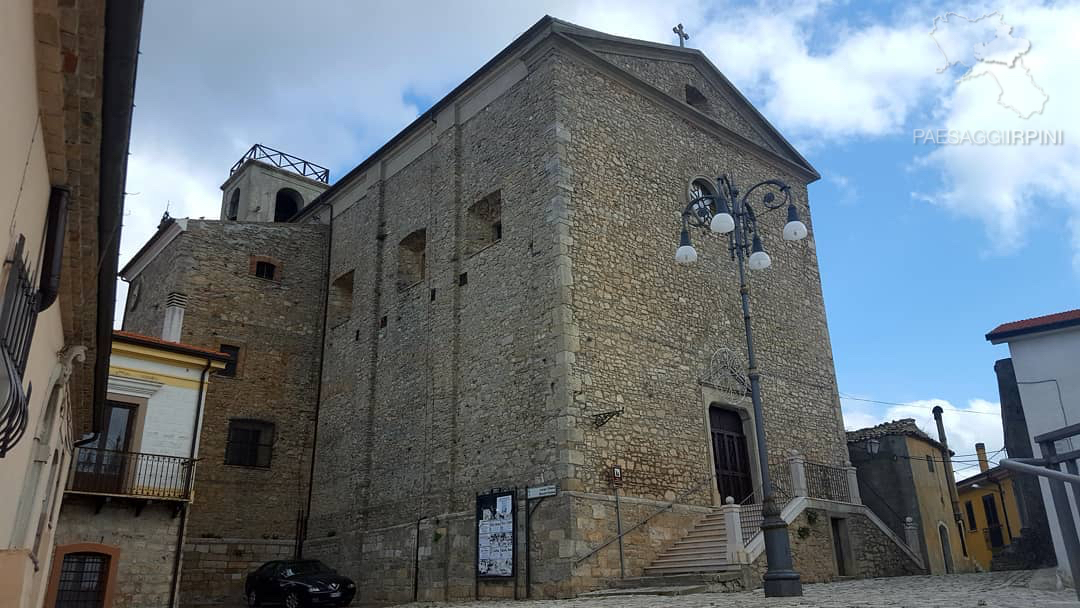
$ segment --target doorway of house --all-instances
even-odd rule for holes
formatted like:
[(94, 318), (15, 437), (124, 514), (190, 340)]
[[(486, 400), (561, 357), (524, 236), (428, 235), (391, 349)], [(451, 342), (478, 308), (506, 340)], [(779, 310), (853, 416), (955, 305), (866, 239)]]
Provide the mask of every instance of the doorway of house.
[(945, 570), (948, 575), (954, 572), (951, 552), (951, 547), (947, 529), (944, 524), (939, 524), (939, 534)]
[(1002, 527), (998, 512), (994, 495), (988, 494), (982, 497), (983, 504), (987, 522), (987, 531), (989, 543), (992, 548), (998, 548), (1004, 546), (1004, 539)]
[(743, 421), (738, 412), (712, 405), (709, 410), (711, 439), (717, 486), (721, 498), (725, 499), (730, 496), (740, 501), (754, 494), (746, 436), (743, 431)]
[(848, 576), (847, 562), (849, 557), (846, 550), (845, 533), (844, 527), (845, 523), (842, 519), (836, 518), (830, 518), (835, 556), (838, 576)]
[(108, 401), (105, 409), (104, 426), (96, 442), (79, 450), (75, 476), (75, 486), (82, 490), (97, 492), (114, 493), (122, 490), (126, 474), (131, 470), (128, 451), (130, 447), (137, 407), (131, 404)]

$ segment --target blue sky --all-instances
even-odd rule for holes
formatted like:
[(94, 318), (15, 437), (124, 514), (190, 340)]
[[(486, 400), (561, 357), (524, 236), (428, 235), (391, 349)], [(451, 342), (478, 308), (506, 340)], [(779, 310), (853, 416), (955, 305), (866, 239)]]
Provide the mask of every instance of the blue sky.
[[(983, 334), (999, 323), (1078, 307), (1080, 269), (1080, 122), (1080, 84), (1073, 83), (1080, 3), (1003, 2), (999, 3), (769, 2), (554, 0), (520, 3), (468, 0), (453, 4), (413, 1), (364, 5), (341, 1), (313, 2), (303, 7), (281, 0), (252, 3), (176, 3), (148, 0), (144, 24), (122, 256), (130, 256), (151, 233), (167, 203), (174, 216), (217, 217), (221, 184), (230, 165), (254, 142), (267, 144), (329, 166), (334, 177), (345, 173), (546, 13), (613, 34), (674, 44), (671, 26), (681, 21), (691, 35), (688, 46), (701, 49), (817, 168), (824, 178), (810, 187), (810, 197), (839, 386), (843, 394), (905, 405), (842, 400), (849, 428), (910, 415), (929, 431), (929, 410), (935, 404), (978, 413), (948, 411), (947, 419), (957, 452), (966, 455), (977, 440), (994, 450), (1002, 445), (993, 362), (1009, 353), (984, 341)], [(913, 143), (913, 129), (984, 130), (1028, 128), (1062, 131), (1064, 146), (944, 146)], [(958, 83), (970, 66), (947, 66), (943, 51), (929, 35), (935, 20), (952, 10), (972, 19), (997, 10), (999, 15), (969, 26), (951, 17), (951, 49), (983, 48), (985, 75)], [(1023, 69), (1049, 98), (1040, 112), (1023, 119), (997, 98)], [(988, 46), (1002, 20), (1014, 27), (1008, 40), (1030, 40), (1019, 67), (996, 63)]]

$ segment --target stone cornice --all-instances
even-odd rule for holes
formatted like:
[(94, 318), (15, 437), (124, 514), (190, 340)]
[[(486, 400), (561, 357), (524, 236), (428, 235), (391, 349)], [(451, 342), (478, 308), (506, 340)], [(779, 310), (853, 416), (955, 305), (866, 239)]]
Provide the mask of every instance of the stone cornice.
[(127, 281), (133, 281), (172, 241), (187, 229), (187, 219), (182, 218), (174, 220), (167, 225), (159, 229), (151, 238), (131, 259), (120, 272), (120, 276)]

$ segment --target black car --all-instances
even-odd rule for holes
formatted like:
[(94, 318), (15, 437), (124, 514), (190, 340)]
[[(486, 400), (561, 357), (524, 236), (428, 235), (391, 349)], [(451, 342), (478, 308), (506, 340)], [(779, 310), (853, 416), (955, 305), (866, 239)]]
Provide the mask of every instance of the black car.
[(249, 606), (258, 606), (266, 604), (282, 604), (288, 608), (313, 607), (342, 607), (350, 604), (356, 592), (356, 587), (353, 581), (341, 575), (318, 560), (279, 560), (265, 563), (247, 576), (245, 587), (245, 597)]

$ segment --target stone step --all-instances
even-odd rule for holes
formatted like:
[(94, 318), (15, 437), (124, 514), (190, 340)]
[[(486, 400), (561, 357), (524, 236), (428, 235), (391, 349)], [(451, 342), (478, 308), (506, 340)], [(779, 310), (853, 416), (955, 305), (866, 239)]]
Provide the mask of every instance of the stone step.
[(711, 521), (703, 521), (694, 526), (693, 530), (709, 530), (726, 531), (726, 526), (721, 522), (719, 523)]
[(669, 550), (698, 548), (705, 549), (717, 548), (726, 550), (727, 542), (723, 539), (684, 539), (676, 542)]
[(726, 547), (685, 548), (673, 548), (665, 552), (653, 562), (656, 563), (669, 558), (678, 558), (693, 557), (712, 558), (714, 557), (726, 559)]
[(706, 553), (697, 553), (688, 555), (663, 556), (655, 560), (649, 567), (684, 566), (688, 565), (692, 566), (702, 564), (708, 565), (718, 563), (726, 566), (726, 556)]
[(683, 538), (687, 540), (693, 540), (697, 541), (706, 540), (715, 540), (723, 542), (726, 542), (726, 532), (721, 532), (709, 530), (692, 530)]
[(666, 585), (651, 587), (637, 587), (604, 589), (580, 594), (576, 597), (583, 598), (620, 597), (642, 595), (669, 596), (676, 596), (697, 593), (704, 593), (709, 591), (709, 586), (702, 584), (693, 585)]
[(696, 564), (670, 565), (655, 565), (645, 568), (644, 572), (646, 576), (661, 575), (672, 575), (702, 573), (715, 572), (738, 572), (740, 567), (720, 561), (703, 562)]
[(617, 579), (611, 582), (611, 586), (615, 588), (626, 588), (649, 587), (707, 585), (740, 580), (741, 576), (739, 570), (733, 571), (705, 572), (651, 576), (633, 577), (622, 579)]

